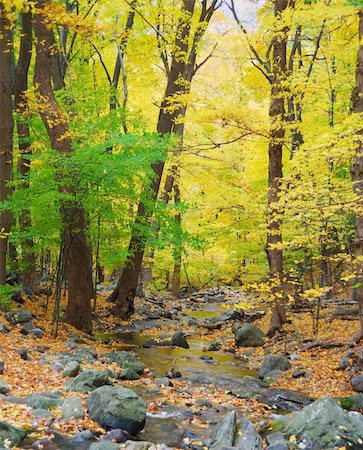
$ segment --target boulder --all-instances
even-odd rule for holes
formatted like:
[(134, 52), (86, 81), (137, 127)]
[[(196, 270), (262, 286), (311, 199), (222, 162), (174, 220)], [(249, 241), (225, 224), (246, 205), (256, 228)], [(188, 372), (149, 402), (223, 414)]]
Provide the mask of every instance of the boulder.
[(172, 336), (170, 344), (173, 346), (189, 349), (190, 347), (186, 339), (186, 337), (183, 331), (179, 330)]
[(31, 413), (33, 417), (42, 419), (45, 418), (51, 418), (55, 416), (49, 411), (45, 409), (36, 409)]
[(109, 385), (113, 386), (113, 384), (109, 377), (107, 373), (101, 371), (91, 370), (86, 371), (82, 372), (74, 378), (67, 388), (69, 391), (86, 393), (102, 386)]
[(121, 388), (115, 388), (111, 386), (103, 386), (93, 391), (89, 396), (87, 400), (87, 405), (89, 416), (100, 425), (107, 430), (121, 428), (134, 436), (144, 428), (146, 416), (146, 406), (142, 399), (131, 389)]
[(234, 441), (234, 446), (242, 450), (263, 450), (263, 442), (261, 437), (256, 431), (252, 423), (246, 418), (242, 418), (239, 422), (238, 420), (236, 437)]
[(63, 402), (63, 394), (56, 392), (52, 393), (39, 393), (31, 394), (27, 397), (26, 402), (27, 405), (35, 409), (44, 409), (48, 410), (49, 409), (57, 406), (61, 406)]
[(125, 370), (118, 376), (119, 379), (124, 380), (128, 380), (130, 381), (135, 380), (139, 380), (141, 376), (132, 369), (129, 368)]
[(258, 347), (264, 345), (265, 341), (265, 336), (263, 332), (257, 327), (252, 325), (246, 325), (237, 329), (235, 335), (235, 340), (238, 347)]
[(148, 450), (152, 448), (155, 448), (155, 445), (153, 443), (144, 441), (139, 442), (133, 441), (127, 441), (126, 444), (125, 449), (128, 450)]
[(61, 410), (62, 416), (62, 418), (66, 420), (69, 419), (73, 418), (78, 419), (82, 419), (85, 417), (85, 413), (83, 409), (82, 400), (82, 398), (77, 396), (73, 396), (73, 397), (68, 398), (63, 402)]
[(343, 409), (336, 401), (329, 397), (323, 397), (313, 402), (313, 403), (299, 411), (294, 412), (284, 416), (276, 423), (286, 437), (295, 436), (297, 446), (305, 445), (313, 450), (318, 450), (322, 449), (327, 450), (343, 447), (351, 447), (355, 445), (359, 448), (362, 448), (363, 438), (363, 416), (356, 412), (350, 412), (346, 413)]
[(71, 361), (67, 363), (63, 370), (63, 376), (66, 377), (75, 377), (79, 374), (80, 370), (80, 364), (76, 361)]
[(92, 441), (94, 438), (94, 433), (90, 430), (84, 430), (72, 436), (72, 437), (70, 441), (72, 444), (81, 443), (89, 441)]
[(232, 447), (234, 442), (237, 426), (236, 416), (236, 412), (232, 411), (225, 416), (213, 429), (207, 444), (209, 450), (219, 450), (225, 447)]
[(91, 445), (89, 448), (89, 450), (118, 450), (120, 449), (120, 445), (113, 443), (109, 441), (102, 440), (97, 442), (91, 444)]
[(42, 329), (38, 328), (34, 328), (29, 331), (29, 334), (33, 335), (38, 338), (42, 338), (43, 337), (45, 333)]
[(121, 368), (125, 369), (130, 369), (134, 370), (137, 374), (142, 374), (146, 366), (139, 360), (139, 358), (132, 353), (125, 351), (119, 352), (112, 352), (105, 355), (107, 362), (116, 362)]
[(269, 373), (277, 370), (280, 371), (285, 371), (291, 368), (291, 364), (288, 359), (282, 356), (276, 355), (268, 355), (264, 360), (262, 365), (259, 371), (259, 377), (262, 378), (266, 377)]
[(363, 373), (362, 373), (355, 376), (351, 379), (352, 388), (357, 392), (363, 392)]
[(13, 316), (13, 320), (17, 323), (24, 323), (30, 321), (32, 317), (32, 313), (31, 312), (27, 310), (22, 309), (17, 311), (16, 311)]
[(10, 387), (5, 381), (1, 380), (0, 381), (0, 394), (5, 394), (5, 395), (9, 393), (10, 391)]
[(118, 443), (125, 443), (126, 441), (136, 439), (131, 435), (127, 432), (121, 429), (113, 429), (107, 433), (104, 439), (107, 440)]
[(0, 420), (0, 444), (5, 446), (7, 442), (12, 446), (18, 447), (21, 442), (27, 435), (26, 431), (20, 428), (14, 426)]

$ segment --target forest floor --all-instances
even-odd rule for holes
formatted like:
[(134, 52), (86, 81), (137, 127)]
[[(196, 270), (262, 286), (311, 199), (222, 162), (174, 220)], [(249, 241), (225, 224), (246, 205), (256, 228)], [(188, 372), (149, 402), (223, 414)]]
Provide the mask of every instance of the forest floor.
[[(212, 425), (220, 420), (219, 415), (234, 409), (252, 421), (258, 431), (266, 432), (275, 416), (276, 406), (267, 400), (237, 394), (233, 391), (236, 381), (244, 376), (257, 376), (258, 370), (267, 354), (288, 356), (292, 368), (278, 374), (276, 378), (269, 380), (268, 388), (298, 392), (311, 399), (327, 396), (344, 398), (354, 394), (350, 380), (353, 374), (360, 370), (361, 346), (352, 345), (350, 338), (357, 329), (358, 321), (336, 319), (332, 312), (336, 304), (322, 309), (318, 335), (312, 333), (312, 312), (289, 313), (291, 323), (284, 325), (284, 332), (266, 340), (264, 346), (252, 348), (237, 347), (232, 329), (239, 320), (224, 320), (214, 329), (204, 325), (225, 312), (232, 310), (238, 311), (238, 302), (245, 302), (245, 294), (228, 290), (210, 290), (206, 302), (202, 296), (180, 300), (175, 310), (175, 301), (167, 297), (152, 297), (148, 300), (136, 299), (136, 313), (131, 322), (122, 322), (109, 314), (106, 291), (98, 297), (94, 325), (94, 337), (84, 335), (67, 324), (60, 323), (58, 336), (54, 338), (54, 327), (51, 323), (52, 307), (45, 310), (46, 296), (28, 298), (25, 294), (19, 308), (33, 312), (33, 325), (46, 333), (41, 337), (26, 333), (22, 324), (11, 324), (0, 311), (1, 344), (0, 359), (5, 366), (0, 382), (5, 382), (11, 390), (1, 397), (0, 421), (5, 421), (27, 429), (30, 434), (27, 445), (18, 448), (72, 448), (62, 445), (52, 447), (49, 443), (56, 434), (71, 436), (83, 430), (92, 430), (96, 436), (102, 436), (106, 431), (86, 415), (84, 419), (63, 420), (60, 406), (55, 406), (45, 418), (34, 417), (32, 408), (15, 400), (37, 393), (59, 391), (65, 398), (73, 395), (66, 390), (62, 367), (57, 364), (57, 356), (76, 347), (97, 355), (96, 359), (82, 362), (82, 369), (103, 370), (107, 367), (117, 373), (120, 369), (116, 363), (106, 363), (105, 354), (111, 351), (134, 350), (147, 367), (140, 379), (120, 382), (123, 386), (133, 388), (147, 403), (148, 416), (159, 420), (141, 438), (155, 442), (164, 442), (168, 434), (175, 434), (174, 426), (182, 431), (178, 438), (185, 448), (205, 448), (202, 441), (210, 434)], [(173, 335), (177, 329), (183, 330), (191, 349), (142, 345), (149, 339), (164, 340)], [(252, 323), (266, 333), (269, 323), (268, 312)], [(174, 418), (172, 428), (165, 434), (163, 419)], [(171, 378), (170, 387), (159, 382), (169, 372)], [(35, 440), (45, 437), (40, 447), (30, 447)], [(225, 298), (225, 302), (214, 301), (222, 291)], [(219, 350), (213, 351), (209, 349), (211, 343), (218, 343)], [(172, 439), (165, 443), (175, 448), (177, 444)], [(173, 371), (181, 372), (181, 378), (173, 378)], [(205, 379), (204, 384), (197, 380), (203, 372)], [(345, 357), (347, 362), (342, 370), (342, 361)], [(86, 394), (80, 394), (85, 404)]]

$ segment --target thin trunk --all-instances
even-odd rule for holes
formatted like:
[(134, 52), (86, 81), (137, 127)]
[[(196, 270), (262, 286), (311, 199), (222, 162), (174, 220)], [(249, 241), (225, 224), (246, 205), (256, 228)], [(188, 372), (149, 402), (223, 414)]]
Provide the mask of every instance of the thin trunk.
[[(20, 154), (17, 167), (19, 176), (22, 179), (21, 188), (26, 189), (30, 186), (28, 178), (30, 170), (30, 161), (29, 157), (32, 153), (28, 120), (29, 112), (26, 94), (28, 87), (28, 75), (32, 52), (32, 12), (21, 13), (21, 31), (19, 56), (16, 68), (15, 83), (15, 107), (18, 115), (17, 122), (17, 130)], [(32, 237), (22, 239), (22, 260), (24, 266), (23, 273), (23, 285), (32, 288), (36, 280), (36, 257), (33, 249), (34, 247)], [(29, 209), (24, 209), (21, 214), (19, 221), (20, 229), (22, 233), (27, 233), (31, 226), (31, 217)]]
[[(63, 319), (77, 328), (90, 333), (92, 329), (91, 310), (91, 299), (93, 298), (92, 263), (91, 251), (86, 238), (86, 221), (83, 206), (75, 201), (67, 200), (62, 203), (61, 210), (63, 226), (65, 255), (65, 267), (68, 284), (68, 305)], [(68, 122), (55, 97), (51, 83), (51, 68), (52, 54), (55, 44), (53, 33), (44, 20), (43, 11), (49, 3), (45, 0), (38, 0), (37, 5), (38, 12), (35, 16), (34, 24), (36, 40), (36, 57), (34, 81), (37, 88), (36, 94), (40, 109), (40, 113), (50, 139), (52, 148), (62, 154), (72, 153), (72, 144)], [(74, 196), (74, 187), (68, 186), (61, 188), (61, 192), (66, 192), (69, 196)]]
[(281, 300), (281, 286), (283, 275), (283, 255), (281, 247), (282, 241), (280, 210), (279, 206), (281, 181), (283, 176), (282, 169), (283, 162), (282, 159), (285, 134), (285, 107), (284, 103), (285, 91), (284, 83), (286, 79), (287, 71), (286, 57), (287, 55), (287, 34), (288, 30), (286, 26), (279, 27), (279, 22), (282, 14), (288, 7), (288, 0), (275, 0), (275, 15), (276, 25), (275, 36), (273, 42), (273, 65), (272, 69), (273, 77), (271, 88), (271, 97), (269, 114), (270, 118), (269, 164), (268, 185), (268, 207), (267, 211), (268, 231), (267, 236), (266, 251), (269, 264), (270, 276), (272, 285), (271, 292), (275, 297), (270, 324), (270, 332), (279, 329), (285, 321), (285, 313), (284, 306)]
[(180, 191), (180, 175), (178, 167), (177, 170), (174, 174), (174, 203), (177, 209), (175, 220), (177, 228), (175, 236), (174, 253), (174, 265), (172, 283), (172, 293), (175, 298), (180, 298), (181, 276), (182, 253), (181, 218), (182, 220), (181, 213), (178, 209), (181, 200)]
[[(12, 38), (12, 25), (5, 9), (4, 4), (0, 1), (0, 101), (1, 109), (0, 132), (0, 203), (6, 201), (11, 192), (8, 184), (12, 177), (13, 136), (13, 130), (14, 126), (13, 115), (11, 73), (13, 47)], [(6, 285), (6, 268), (8, 235), (10, 231), (11, 223), (11, 211), (8, 210), (0, 212), (0, 285)]]
[[(363, 126), (357, 134), (357, 144), (356, 153), (351, 166), (351, 174), (354, 191), (357, 197), (357, 210), (355, 220), (355, 228), (354, 255), (359, 265), (359, 268), (355, 283), (355, 297), (357, 301), (359, 309), (360, 331), (361, 336), (363, 336), (363, 216), (361, 212), (363, 207)], [(356, 86), (353, 98), (353, 112), (360, 115), (356, 119), (361, 122), (363, 113), (363, 26), (363, 10), (359, 11), (359, 47), (356, 74)]]

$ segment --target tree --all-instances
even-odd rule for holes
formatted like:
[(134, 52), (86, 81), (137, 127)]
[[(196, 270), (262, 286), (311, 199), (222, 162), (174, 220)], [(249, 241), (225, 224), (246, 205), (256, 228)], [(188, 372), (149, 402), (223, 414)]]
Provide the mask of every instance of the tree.
[[(166, 56), (163, 57), (167, 78), (167, 86), (160, 108), (157, 128), (157, 132), (163, 136), (174, 134), (179, 137), (179, 144), (184, 128), (183, 122), (186, 111), (185, 101), (182, 97), (190, 87), (192, 75), (195, 69), (195, 60), (189, 62), (189, 54), (196, 57), (199, 40), (200, 26), (203, 21), (200, 21), (191, 44), (191, 25), (195, 7), (195, 0), (183, 0), (181, 14), (176, 31), (170, 66)], [(152, 216), (152, 208), (157, 199), (165, 165), (165, 161), (161, 161), (151, 166), (154, 173), (153, 179), (147, 183), (143, 189), (134, 224), (128, 252), (129, 256), (116, 288), (109, 299), (116, 302), (112, 312), (121, 318), (129, 318), (134, 312), (134, 300), (146, 243), (146, 237), (142, 230), (145, 226), (150, 228)], [(208, 23), (217, 6), (217, 0), (213, 0), (208, 7), (207, 0), (203, 0), (201, 16), (205, 18), (205, 22)], [(172, 185), (174, 181), (173, 176)]]
[[(66, 278), (68, 283), (68, 306), (62, 319), (79, 329), (88, 332), (92, 332), (91, 302), (94, 295), (92, 277), (92, 263), (91, 250), (87, 240), (86, 231), (87, 225), (83, 206), (77, 200), (77, 195), (72, 185), (60, 186), (59, 190), (66, 195), (61, 205), (62, 225), (62, 242), (60, 270), (64, 270), (62, 280)], [(64, 155), (72, 154), (72, 140), (66, 115), (61, 109), (54, 94), (51, 82), (52, 76), (52, 50), (55, 45), (54, 37), (48, 21), (47, 10), (51, 4), (46, 0), (38, 0), (37, 5), (37, 11), (35, 15), (34, 22), (36, 41), (36, 57), (34, 79), (39, 110), (53, 149)]]
[[(11, 73), (13, 48), (12, 37), (12, 24), (10, 18), (10, 11), (7, 10), (3, 2), (0, 2), (0, 101), (2, 116), (0, 123), (0, 203), (5, 203), (11, 193), (9, 184), (12, 179), (13, 136), (13, 131), (14, 125), (12, 103), (12, 92)], [(6, 273), (7, 251), (8, 237), (11, 225), (11, 212), (8, 208), (4, 207), (0, 213), (0, 287), (6, 284)]]

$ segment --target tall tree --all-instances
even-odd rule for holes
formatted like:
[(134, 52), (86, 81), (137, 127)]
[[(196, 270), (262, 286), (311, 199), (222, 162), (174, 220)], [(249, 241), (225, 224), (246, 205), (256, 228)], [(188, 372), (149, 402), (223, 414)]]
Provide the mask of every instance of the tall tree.
[[(15, 75), (15, 106), (17, 114), (17, 126), (18, 142), (20, 155), (18, 161), (18, 173), (22, 181), (21, 188), (26, 189), (29, 185), (28, 177), (30, 170), (30, 156), (32, 152), (31, 147), (29, 123), (29, 114), (28, 103), (26, 94), (28, 87), (28, 75), (32, 52), (32, 12), (21, 12), (21, 23), (20, 46), (19, 55)], [(30, 288), (34, 285), (36, 276), (36, 260), (34, 250), (34, 244), (31, 237), (23, 238), (22, 245), (22, 255), (24, 267), (23, 272), (23, 285)], [(19, 222), (22, 233), (28, 234), (31, 226), (31, 217), (29, 209), (24, 209), (21, 214)]]
[[(11, 192), (9, 184), (12, 178), (13, 138), (13, 132), (14, 124), (13, 115), (11, 74), (13, 49), (12, 34), (12, 25), (10, 19), (10, 11), (7, 11), (3, 2), (0, 2), (0, 103), (2, 116), (0, 122), (0, 203), (6, 201)], [(11, 211), (7, 209), (0, 212), (0, 286), (6, 284), (6, 268), (8, 235), (10, 231), (11, 223)]]
[[(91, 301), (94, 295), (92, 277), (92, 259), (90, 246), (87, 241), (86, 230), (87, 225), (83, 207), (76, 198), (74, 186), (67, 185), (59, 189), (72, 199), (64, 200), (61, 206), (61, 211), (63, 226), (63, 240), (65, 273), (68, 284), (68, 304), (63, 319), (77, 328), (86, 332), (92, 332)], [(47, 20), (46, 10), (50, 5), (49, 0), (39, 0), (36, 4), (37, 9), (34, 20), (34, 25), (36, 40), (36, 57), (34, 78), (37, 100), (41, 116), (49, 137), (53, 149), (64, 155), (70, 154), (72, 150), (72, 142), (67, 117), (60, 107), (54, 94), (51, 82), (52, 76), (52, 54), (55, 44), (53, 33)]]
[[(160, 109), (157, 127), (157, 132), (163, 135), (175, 134), (180, 136), (181, 131), (177, 131), (181, 126), (184, 130), (183, 120), (186, 112), (186, 105), (180, 98), (185, 92), (185, 87), (188, 81), (190, 67), (195, 68), (195, 61), (191, 67), (188, 58), (191, 48), (190, 37), (192, 20), (195, 9), (195, 0), (183, 0), (181, 14), (176, 31), (170, 66), (166, 55), (162, 56), (167, 75), (167, 86)], [(159, 191), (160, 185), (164, 170), (165, 161), (161, 161), (152, 165), (153, 179), (144, 187), (138, 208), (129, 246), (129, 257), (116, 288), (109, 299), (116, 302), (112, 312), (120, 317), (129, 318), (134, 311), (134, 301), (145, 248), (146, 235), (141, 230), (146, 226), (150, 226), (152, 215), (151, 207), (145, 204), (155, 204)], [(206, 0), (202, 0), (202, 13), (209, 17), (208, 23), (217, 6), (217, 0), (213, 0), (209, 6)], [(194, 36), (194, 42), (199, 43), (198, 35), (201, 29), (199, 27)]]
[[(351, 175), (353, 184), (353, 188), (357, 198), (355, 221), (354, 253), (358, 266), (358, 272), (354, 290), (359, 309), (360, 333), (360, 339), (363, 335), (363, 212), (363, 137), (363, 128), (359, 128), (356, 137), (356, 142), (357, 146), (351, 168)], [(357, 119), (361, 124), (363, 111), (363, 8), (359, 12), (359, 46), (356, 71), (356, 86), (353, 95), (353, 112), (357, 115)]]

